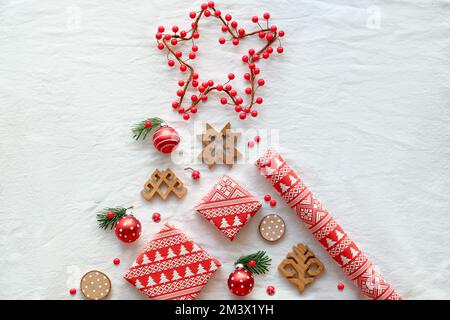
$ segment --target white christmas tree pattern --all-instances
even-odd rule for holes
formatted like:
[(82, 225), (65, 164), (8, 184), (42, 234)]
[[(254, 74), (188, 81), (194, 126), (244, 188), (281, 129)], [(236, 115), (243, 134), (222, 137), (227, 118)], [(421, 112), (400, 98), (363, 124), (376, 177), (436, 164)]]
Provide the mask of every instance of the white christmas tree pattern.
[(343, 265), (347, 264), (350, 260), (346, 257), (343, 255), (341, 255), (341, 257), (342, 265)]
[(331, 238), (326, 238), (326, 240), (328, 248), (332, 247), (336, 242), (330, 239)]
[(184, 245), (182, 245), (181, 244), (180, 249), (179, 255), (185, 255), (189, 253), (189, 250), (188, 252)]
[(172, 280), (177, 280), (181, 278), (181, 277), (175, 269), (173, 272)]
[(199, 263), (198, 267), (197, 274), (201, 274), (206, 272), (206, 271), (203, 267), (201, 263)]
[(210, 266), (209, 271), (213, 271), (218, 269), (215, 263), (213, 263), (215, 262), (211, 260), (211, 262)]
[(359, 251), (352, 247), (351, 246), (350, 250), (352, 254), (352, 256), (353, 258), (357, 256), (359, 252)]
[(241, 226), (242, 224), (238, 216), (236, 215), (234, 219), (233, 226)]
[(170, 247), (168, 250), (168, 252), (166, 258), (171, 258), (176, 257), (176, 255)]
[(146, 264), (151, 263), (151, 261), (146, 254), (143, 254), (143, 257), (141, 265), (142, 264)]
[(198, 248), (198, 245), (194, 243), (192, 249), (191, 253), (192, 252), (196, 252), (201, 250), (199, 246)]
[(151, 286), (156, 285), (156, 284), (151, 276), (149, 276), (147, 286)]
[(141, 284), (141, 283), (139, 279), (137, 279), (135, 284), (136, 288), (141, 289), (145, 287)]
[(156, 250), (155, 256), (155, 260), (153, 261), (159, 261), (164, 260), (164, 259), (158, 250), (157, 252)]
[(344, 234), (337, 230), (335, 232), (338, 240), (340, 240), (344, 235)]
[(221, 221), (221, 223), (220, 228), (223, 229), (229, 227), (230, 227), (230, 226), (225, 218), (223, 217)]
[(165, 283), (169, 281), (164, 273), (161, 273), (160, 279), (159, 283), (162, 284), (160, 283)]
[(186, 267), (185, 273), (184, 277), (189, 277), (194, 275), (189, 267)]

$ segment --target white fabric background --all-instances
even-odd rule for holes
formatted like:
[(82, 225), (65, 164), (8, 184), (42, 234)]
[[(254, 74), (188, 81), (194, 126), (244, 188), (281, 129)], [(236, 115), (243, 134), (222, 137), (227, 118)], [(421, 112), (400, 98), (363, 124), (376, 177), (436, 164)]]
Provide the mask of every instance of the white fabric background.
[[(199, 7), (199, 0), (184, 4), (178, 1), (1, 0), (0, 5), (0, 299), (81, 299), (81, 294), (71, 297), (67, 290), (77, 284), (81, 275), (94, 267), (105, 271), (113, 281), (112, 299), (146, 299), (121, 277), (161, 225), (151, 222), (151, 213), (160, 211), (164, 222), (170, 222), (184, 231), (222, 262), (223, 266), (200, 295), (200, 299), (235, 298), (228, 292), (226, 281), (234, 260), (242, 254), (265, 248), (276, 266), (296, 242), (305, 242), (323, 261), (327, 271), (301, 295), (273, 267), (268, 275), (256, 277), (256, 288), (248, 299), (266, 299), (265, 286), (275, 284), (278, 299), (356, 299), (362, 297), (278, 196), (279, 205), (273, 211), (266, 204), (232, 244), (191, 209), (223, 173), (228, 173), (261, 199), (267, 193), (276, 194), (251, 163), (241, 164), (230, 169), (219, 167), (209, 171), (204, 165), (192, 164), (203, 173), (200, 182), (195, 184), (183, 169), (186, 164), (174, 164), (154, 150), (150, 142), (138, 143), (131, 139), (130, 126), (148, 116), (162, 116), (182, 133), (185, 151), (194, 131), (193, 121), (186, 122), (170, 109), (181, 73), (167, 68), (165, 56), (155, 48), (154, 32), (159, 24), (188, 26), (188, 12)], [(384, 275), (406, 299), (450, 299), (449, 198), (450, 181), (449, 72), (450, 1), (329, 1), (309, 0), (301, 1), (217, 1), (217, 7), (232, 14), (243, 25), (251, 29), (250, 17), (270, 10), (275, 24), (286, 31), (285, 54), (259, 64), (267, 84), (260, 92), (266, 103), (260, 107), (260, 117), (242, 123), (231, 109), (226, 111), (213, 96), (194, 119), (210, 122), (218, 128), (230, 119), (236, 129), (279, 129), (279, 150), (357, 243), (378, 266)], [(219, 23), (210, 20), (202, 23), (197, 66), (202, 78), (223, 81), (228, 72), (235, 72), (241, 80), (244, 70), (239, 59), (252, 41), (236, 48), (218, 45)], [(136, 205), (135, 215), (143, 222), (143, 238), (131, 245), (121, 244), (112, 232), (100, 230), (96, 227), (95, 212), (104, 206)], [(185, 199), (144, 202), (138, 191), (153, 169), (171, 167), (185, 182), (189, 190)], [(274, 211), (283, 216), (288, 225), (286, 238), (271, 246), (262, 241), (256, 231), (260, 217)], [(250, 156), (254, 159), (269, 143), (266, 137), (260, 149), (251, 149)], [(336, 286), (341, 279), (347, 285), (342, 293)], [(111, 264), (114, 257), (122, 259), (119, 267)], [(254, 133), (240, 140), (243, 145)]]

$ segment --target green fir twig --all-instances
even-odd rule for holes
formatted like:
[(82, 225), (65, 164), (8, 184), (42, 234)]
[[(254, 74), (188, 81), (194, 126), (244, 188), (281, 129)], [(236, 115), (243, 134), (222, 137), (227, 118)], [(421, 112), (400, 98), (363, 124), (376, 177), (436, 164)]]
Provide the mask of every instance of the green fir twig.
[[(261, 250), (255, 253), (245, 256), (241, 256), (235, 263), (235, 265), (240, 264), (242, 264), (244, 267), (246, 269), (250, 272), (256, 274), (263, 274), (267, 273), (271, 264), (271, 259), (266, 253), (266, 252)], [(253, 260), (256, 262), (256, 266), (252, 268), (248, 264), (248, 263)]]
[[(142, 121), (135, 125), (132, 129), (133, 134), (133, 138), (137, 140), (142, 137), (143, 141), (147, 136), (148, 134), (154, 130), (157, 130), (164, 122), (165, 121), (160, 118), (156, 117), (151, 117), (153, 118), (148, 118)], [(150, 127), (146, 126), (147, 123), (150, 123), (152, 125)]]
[[(113, 208), (105, 208), (98, 212), (97, 215), (97, 219), (100, 228), (106, 229), (108, 228), (112, 229), (116, 226), (117, 221), (126, 215), (127, 210), (131, 209), (132, 207), (127, 208), (121, 207), (115, 207)], [(114, 214), (114, 217), (111, 219), (108, 218), (108, 213), (111, 212)]]

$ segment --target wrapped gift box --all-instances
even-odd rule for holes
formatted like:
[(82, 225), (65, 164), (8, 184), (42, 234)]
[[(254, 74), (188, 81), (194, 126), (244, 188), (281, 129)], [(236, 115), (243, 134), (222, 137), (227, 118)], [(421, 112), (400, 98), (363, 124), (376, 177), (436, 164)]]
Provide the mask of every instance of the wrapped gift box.
[(209, 221), (222, 233), (232, 241), (236, 235), (253, 216), (257, 213), (261, 206), (261, 203), (245, 189), (227, 175), (223, 175), (219, 181), (202, 200), (195, 208), (201, 215)]
[(171, 225), (165, 224), (161, 231), (157, 233), (153, 240), (149, 242), (145, 249), (137, 258), (135, 262), (123, 277), (149, 298), (161, 300), (174, 300), (195, 299), (203, 287), (220, 266), (220, 262), (211, 256), (182, 232)]

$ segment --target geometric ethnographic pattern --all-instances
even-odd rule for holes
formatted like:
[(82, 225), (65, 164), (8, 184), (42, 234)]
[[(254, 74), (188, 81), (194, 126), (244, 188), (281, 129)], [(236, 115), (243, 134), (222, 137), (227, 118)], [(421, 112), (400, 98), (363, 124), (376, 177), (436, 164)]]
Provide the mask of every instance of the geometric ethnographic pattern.
[(382, 276), (372, 263), (361, 251), (338, 224), (327, 210), (305, 185), (295, 172), (275, 150), (269, 149), (261, 158), (256, 161), (257, 166), (264, 177), (271, 182), (273, 186), (284, 199), (295, 211), (299, 218), (335, 261), (364, 295), (372, 299), (383, 300), (400, 300), (401, 298), (390, 285)]
[(227, 175), (224, 175), (195, 208), (203, 217), (209, 221), (221, 232), (232, 241), (236, 235), (244, 226), (257, 212), (261, 208), (261, 203), (245, 189)]
[(161, 300), (194, 300), (203, 287), (214, 273), (221, 265), (219, 261), (212, 257), (182, 232), (169, 224), (165, 224), (161, 231), (157, 233), (153, 240), (149, 242), (145, 249), (137, 258), (135, 262), (123, 277), (149, 298)]

